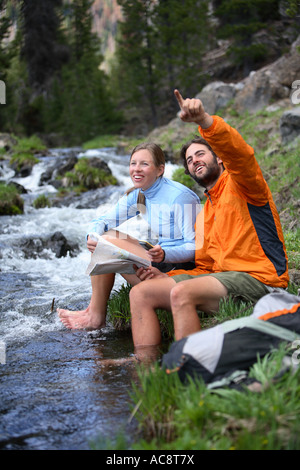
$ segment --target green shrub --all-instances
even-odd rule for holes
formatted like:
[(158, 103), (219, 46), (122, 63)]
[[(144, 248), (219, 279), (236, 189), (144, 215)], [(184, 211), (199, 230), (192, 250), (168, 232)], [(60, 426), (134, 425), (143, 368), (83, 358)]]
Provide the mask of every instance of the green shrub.
[(42, 142), (39, 137), (38, 137), (34, 135), (33, 136), (26, 138), (17, 138), (17, 144), (13, 146), (13, 151), (16, 153), (34, 153), (41, 152), (46, 150), (46, 147)]
[(51, 204), (48, 197), (43, 194), (41, 194), (35, 199), (33, 203), (33, 207), (36, 209), (48, 207), (52, 206), (51, 205)]
[(185, 174), (185, 171), (183, 167), (175, 170), (172, 175), (172, 180), (176, 181), (186, 186), (191, 189), (195, 186), (195, 182), (189, 175)]

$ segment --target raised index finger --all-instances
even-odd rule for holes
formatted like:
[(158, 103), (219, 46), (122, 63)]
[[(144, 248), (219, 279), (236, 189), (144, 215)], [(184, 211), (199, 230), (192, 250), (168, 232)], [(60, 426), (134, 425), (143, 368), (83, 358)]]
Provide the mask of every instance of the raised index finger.
[(181, 109), (182, 109), (184, 101), (183, 97), (182, 96), (178, 90), (176, 89), (175, 88), (174, 93), (176, 98)]

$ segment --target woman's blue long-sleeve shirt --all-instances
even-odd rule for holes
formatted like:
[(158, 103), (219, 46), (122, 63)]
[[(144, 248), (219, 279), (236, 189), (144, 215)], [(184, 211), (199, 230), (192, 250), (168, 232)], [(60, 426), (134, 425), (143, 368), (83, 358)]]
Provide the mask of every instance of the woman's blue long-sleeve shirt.
[(88, 233), (96, 232), (100, 235), (109, 230), (117, 227), (130, 218), (134, 217), (140, 213), (137, 203), (138, 195), (140, 191), (145, 195), (146, 201), (146, 212), (142, 216), (148, 223), (153, 238), (157, 238), (159, 243), (165, 252), (165, 262), (176, 263), (191, 261), (195, 259), (195, 234), (194, 227), (197, 215), (201, 208), (200, 199), (195, 193), (185, 186), (177, 182), (168, 179), (164, 177), (160, 177), (152, 186), (144, 191), (143, 190), (135, 189), (127, 195), (124, 195), (118, 202), (114, 208), (104, 215), (92, 220), (90, 229)]

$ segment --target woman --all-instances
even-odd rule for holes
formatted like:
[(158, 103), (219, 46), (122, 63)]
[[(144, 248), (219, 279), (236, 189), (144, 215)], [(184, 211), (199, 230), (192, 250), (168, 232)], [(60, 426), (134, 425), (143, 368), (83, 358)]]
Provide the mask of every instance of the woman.
[[(129, 172), (134, 187), (125, 194), (113, 209), (103, 216), (93, 220), (87, 238), (87, 247), (92, 254), (94, 252), (97, 242), (92, 234), (95, 233), (106, 238), (113, 243), (138, 255), (151, 260), (151, 264), (166, 272), (174, 268), (192, 269), (189, 263), (194, 261), (194, 225), (200, 206), (200, 201), (197, 195), (187, 187), (163, 177), (165, 166), (165, 159), (164, 154), (160, 147), (152, 143), (143, 143), (133, 149), (130, 160)], [(98, 329), (104, 327), (106, 319), (107, 302), (114, 284), (115, 273), (91, 276), (92, 290), (92, 295), (90, 303), (86, 310), (76, 311), (57, 309), (61, 321), (67, 328), (77, 328)], [(139, 245), (135, 245), (129, 240), (118, 237), (118, 233), (113, 230), (127, 220), (137, 215), (139, 214), (148, 222), (151, 233), (151, 238), (157, 237), (158, 243), (147, 252)], [(134, 274), (123, 274), (124, 278), (133, 286), (141, 280)]]

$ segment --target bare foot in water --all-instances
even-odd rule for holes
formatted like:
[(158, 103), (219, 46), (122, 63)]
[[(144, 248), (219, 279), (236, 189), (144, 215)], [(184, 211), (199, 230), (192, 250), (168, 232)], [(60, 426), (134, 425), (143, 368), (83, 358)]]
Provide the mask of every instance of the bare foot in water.
[(105, 321), (101, 323), (101, 316), (93, 314), (88, 307), (86, 310), (78, 311), (74, 311), (63, 309), (57, 308), (57, 312), (59, 316), (60, 320), (64, 326), (70, 329), (79, 329), (96, 330), (105, 327)]

